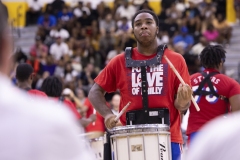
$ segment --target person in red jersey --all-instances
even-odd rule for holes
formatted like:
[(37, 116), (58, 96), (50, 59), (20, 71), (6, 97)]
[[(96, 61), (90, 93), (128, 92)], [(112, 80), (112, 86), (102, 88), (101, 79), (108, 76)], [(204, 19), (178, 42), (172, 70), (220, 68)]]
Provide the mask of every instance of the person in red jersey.
[(202, 51), (200, 55), (200, 59), (201, 63), (205, 69), (202, 73), (196, 73), (191, 76), (191, 83), (192, 87), (195, 97), (195, 99), (199, 106), (201, 110), (197, 112), (192, 103), (189, 109), (189, 115), (188, 124), (187, 128), (188, 142), (191, 142), (198, 133), (197, 132), (208, 122), (218, 116), (222, 116), (229, 112), (232, 112), (240, 110), (240, 87), (238, 82), (231, 78), (225, 75), (220, 73), (223, 67), (224, 62), (226, 57), (225, 53), (226, 53), (222, 46), (218, 45), (215, 46), (209, 45)]
[(84, 107), (85, 106), (88, 108), (86, 112), (86, 118), (89, 118), (92, 114), (96, 114), (96, 120), (85, 127), (85, 131), (89, 133), (91, 133), (88, 137), (89, 139), (96, 138), (103, 136), (105, 131), (104, 118), (97, 112), (96, 111), (90, 102), (88, 98), (87, 97), (84, 103)]
[(47, 96), (44, 92), (34, 89), (32, 89), (32, 85), (35, 74), (32, 66), (26, 63), (21, 63), (23, 64), (19, 64), (16, 69), (16, 75), (17, 83), (18, 87), (22, 89), (27, 91), (29, 94), (37, 96), (47, 97)]
[(63, 85), (59, 78), (55, 76), (51, 76), (47, 78), (46, 78), (43, 83), (41, 89), (42, 91), (46, 93), (48, 97), (50, 97), (55, 100), (60, 102), (61, 103), (65, 104), (72, 112), (79, 121), (82, 126), (84, 127), (93, 122), (94, 120), (95, 122), (96, 116), (94, 115), (92, 115), (88, 118), (81, 117), (80, 113), (77, 110), (73, 103), (69, 100), (65, 98), (63, 97), (65, 96), (61, 96), (62, 94), (63, 89)]
[[(110, 129), (116, 126), (117, 122), (114, 120), (116, 116), (106, 105), (104, 97), (104, 92), (114, 92), (119, 89), (121, 96), (120, 107), (119, 111), (121, 111), (128, 102), (131, 102), (130, 106), (127, 108), (127, 112), (136, 110), (143, 109), (144, 101), (148, 98), (147, 107), (153, 109), (157, 109), (168, 108), (170, 115), (170, 124), (171, 140), (172, 160), (175, 160), (179, 158), (181, 153), (179, 144), (183, 143), (180, 126), (180, 112), (187, 110), (190, 105), (190, 103), (192, 92), (190, 85), (190, 78), (186, 64), (183, 57), (179, 54), (164, 47), (159, 46), (157, 39), (157, 35), (159, 30), (159, 20), (154, 12), (147, 10), (139, 10), (133, 17), (132, 21), (133, 33), (137, 41), (137, 47), (132, 49), (130, 58), (132, 59), (133, 63), (147, 63), (152, 59), (156, 60), (154, 64), (150, 64), (139, 67), (128, 67), (129, 63), (128, 62), (129, 57), (126, 58), (126, 52), (118, 55), (112, 59), (104, 69), (100, 73), (95, 80), (95, 83), (89, 93), (89, 99), (95, 108), (105, 119), (105, 126)], [(182, 85), (179, 80), (170, 67), (165, 59), (161, 58), (164, 53), (173, 64), (182, 77), (186, 84)], [(144, 83), (148, 86), (148, 90), (142, 89), (143, 84), (141, 73), (142, 71), (146, 73)], [(120, 118), (121, 124), (126, 125), (126, 115), (125, 112)], [(144, 91), (148, 93), (146, 99), (142, 97)]]

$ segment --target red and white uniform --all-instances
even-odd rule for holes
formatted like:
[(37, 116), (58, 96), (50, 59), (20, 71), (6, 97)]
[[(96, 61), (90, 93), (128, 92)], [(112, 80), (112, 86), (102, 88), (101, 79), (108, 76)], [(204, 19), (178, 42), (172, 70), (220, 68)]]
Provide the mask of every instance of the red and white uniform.
[[(194, 132), (196, 132), (206, 123), (216, 117), (224, 114), (228, 112), (230, 109), (229, 103), (227, 103), (223, 100), (220, 99), (215, 96), (208, 95), (206, 96), (203, 95), (199, 96), (195, 96), (195, 99), (198, 104), (200, 108), (200, 110), (198, 113), (192, 103), (189, 109), (190, 113), (189, 115), (187, 131), (187, 135), (189, 135)], [(240, 86), (234, 79), (230, 78), (223, 74), (216, 74), (210, 78), (215, 90), (217, 94), (225, 96), (227, 98), (229, 98), (237, 94), (240, 94)], [(201, 73), (198, 73), (191, 75), (191, 83), (193, 91), (197, 90), (198, 87), (200, 83), (203, 79), (204, 78)], [(203, 72), (210, 73), (212, 72), (216, 72), (220, 73), (216, 70), (212, 69), (207, 69)], [(209, 87), (205, 84), (204, 89), (208, 91)]]
[[(101, 132), (105, 132), (104, 118), (97, 112), (96, 113), (96, 118), (95, 122), (91, 123), (87, 126), (85, 127), (85, 131), (88, 132), (97, 132), (95, 131)], [(90, 116), (90, 115), (94, 114), (94, 108), (88, 99), (87, 97), (84, 103), (84, 105), (88, 107), (87, 113), (86, 114), (86, 118), (89, 118)]]
[[(180, 82), (164, 58), (162, 58), (161, 64), (157, 66), (153, 67), (147, 67), (146, 72), (147, 72), (148, 90), (149, 107), (152, 108), (162, 108), (160, 107), (168, 108), (170, 112), (170, 123), (171, 141), (177, 143), (183, 143), (181, 131), (180, 126), (180, 116), (179, 111), (175, 108), (174, 103), (174, 97), (177, 92)], [(113, 58), (105, 68), (103, 69), (95, 80), (95, 82), (108, 92), (114, 92), (119, 89), (121, 96), (121, 98), (119, 110), (121, 111), (124, 106), (131, 100), (131, 104), (128, 108), (127, 111), (131, 110), (142, 109), (141, 82), (141, 67), (131, 68), (126, 68), (125, 61), (125, 54), (122, 53)], [(173, 63), (185, 82), (190, 85), (190, 78), (186, 64), (183, 57), (178, 53), (172, 51), (167, 48), (164, 53), (172, 63)], [(153, 58), (156, 54), (156, 53), (150, 56), (146, 56), (138, 52), (137, 48), (133, 48), (132, 53), (132, 59), (137, 60), (145, 60)], [(124, 125), (126, 124), (126, 111), (120, 118), (121, 123)]]

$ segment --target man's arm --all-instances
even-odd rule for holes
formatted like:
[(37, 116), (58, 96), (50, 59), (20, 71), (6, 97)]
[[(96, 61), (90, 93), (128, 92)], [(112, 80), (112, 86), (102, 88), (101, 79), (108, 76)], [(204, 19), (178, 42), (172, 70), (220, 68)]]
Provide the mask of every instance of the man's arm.
[(239, 111), (240, 109), (240, 94), (236, 94), (238, 95), (235, 95), (229, 98), (230, 106), (231, 104), (231, 110), (232, 112), (237, 111)]
[(89, 93), (89, 96), (88, 97), (91, 103), (98, 112), (104, 117), (105, 117), (110, 114), (113, 114), (110, 108), (107, 107), (106, 102), (104, 95), (106, 91), (97, 84), (95, 83), (92, 87)]
[(95, 83), (91, 89), (88, 97), (91, 103), (98, 112), (104, 117), (105, 121), (105, 126), (110, 129), (114, 127), (115, 127), (117, 122), (114, 120), (116, 116), (112, 113), (111, 109), (107, 107), (106, 102), (104, 95), (106, 91), (97, 84)]

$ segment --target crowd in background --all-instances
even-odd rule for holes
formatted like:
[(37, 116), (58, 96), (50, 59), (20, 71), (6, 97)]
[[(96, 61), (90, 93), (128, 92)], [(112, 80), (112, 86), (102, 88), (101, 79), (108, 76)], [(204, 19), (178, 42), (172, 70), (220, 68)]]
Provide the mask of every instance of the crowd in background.
[[(38, 29), (36, 33), (35, 41), (30, 49), (30, 53), (22, 53), (20, 49), (15, 55), (15, 59), (17, 63), (25, 62), (32, 65), (36, 74), (32, 87), (36, 89), (40, 89), (44, 80), (51, 75), (61, 78), (64, 88), (69, 88), (81, 99), (87, 97), (89, 90), (94, 83), (94, 79), (98, 74), (112, 58), (124, 51), (125, 47), (136, 47), (136, 42), (132, 30), (131, 18), (137, 10), (146, 9), (153, 10), (147, 1), (137, 5), (127, 0), (115, 0), (112, 9), (103, 2), (99, 3), (96, 9), (93, 9), (90, 2), (86, 3), (79, 1), (76, 6), (68, 5), (62, 0), (56, 0), (51, 3), (44, 6), (37, 0), (33, 0), (29, 5), (29, 9), (26, 14), (26, 25), (37, 25)], [(158, 16), (160, 21), (158, 37), (159, 43), (166, 43), (169, 48), (183, 55), (187, 63), (190, 75), (197, 72), (202, 68), (197, 57), (207, 44), (221, 44), (227, 47), (230, 42), (232, 27), (226, 22), (226, 0), (204, 0), (198, 4), (195, 0), (189, 0), (187, 4), (182, 0), (161, 0), (161, 11)], [(113, 94), (106, 94), (107, 101), (111, 100)]]

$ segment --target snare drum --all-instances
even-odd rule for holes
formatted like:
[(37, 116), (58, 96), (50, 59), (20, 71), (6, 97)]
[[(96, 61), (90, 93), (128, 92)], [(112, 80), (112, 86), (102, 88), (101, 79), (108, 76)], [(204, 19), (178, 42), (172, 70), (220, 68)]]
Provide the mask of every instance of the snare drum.
[(91, 139), (89, 140), (90, 144), (90, 145), (94, 152), (97, 160), (103, 160), (103, 152), (104, 154), (103, 150), (104, 146), (103, 148), (104, 144), (104, 137), (100, 137), (98, 138)]
[(112, 159), (115, 160), (172, 160), (171, 149), (170, 134), (169, 130), (169, 126), (164, 124), (145, 124), (143, 125), (132, 125), (117, 127), (114, 128), (110, 131), (112, 135), (111, 134), (110, 140), (111, 138), (111, 143)]

